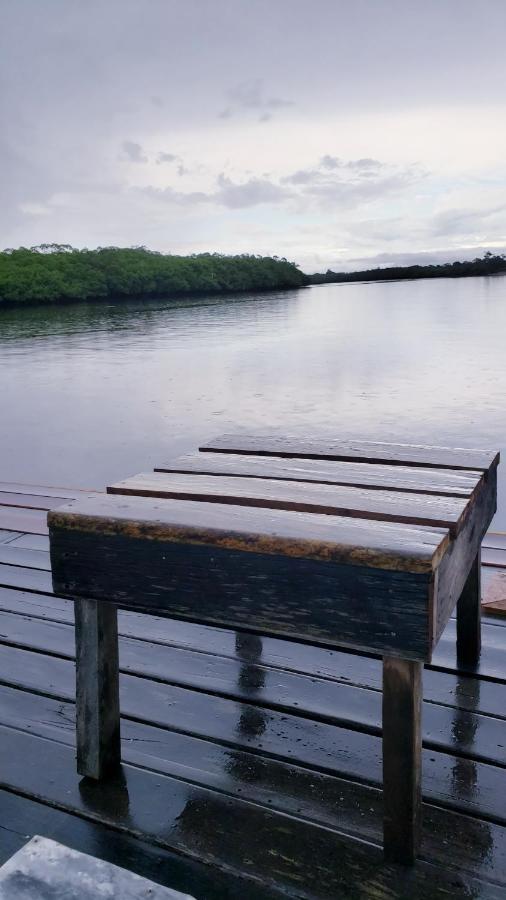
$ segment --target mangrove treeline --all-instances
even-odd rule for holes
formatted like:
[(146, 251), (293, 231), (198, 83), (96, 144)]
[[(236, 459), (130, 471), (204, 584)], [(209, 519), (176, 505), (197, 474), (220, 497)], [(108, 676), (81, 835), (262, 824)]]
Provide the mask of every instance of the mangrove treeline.
[(206, 292), (232, 292), (300, 287), (308, 283), (307, 278), (296, 265), (283, 258), (248, 255), (227, 256), (207, 253), (185, 256), (169, 255), (151, 251), (143, 247), (129, 248), (106, 247), (93, 250), (79, 250), (67, 245), (46, 244), (30, 248), (8, 249), (0, 253), (0, 303), (52, 303), (89, 300), (166, 297)]
[(339, 273), (329, 269), (326, 273), (317, 273), (308, 277), (311, 284), (364, 281), (454, 277), (463, 277), (489, 275), (506, 272), (506, 255), (495, 255), (488, 252), (481, 258), (477, 258), (473, 260), (435, 265), (419, 265), (376, 268), (352, 272)]

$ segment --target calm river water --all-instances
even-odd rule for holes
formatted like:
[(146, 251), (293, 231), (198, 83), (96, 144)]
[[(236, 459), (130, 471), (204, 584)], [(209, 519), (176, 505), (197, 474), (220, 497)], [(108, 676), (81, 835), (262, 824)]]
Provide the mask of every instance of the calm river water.
[[(260, 430), (279, 429), (313, 435), (318, 431), (364, 439), (506, 449), (506, 277), (320, 286), (298, 291), (173, 303), (159, 302), (0, 310), (0, 480), (74, 486), (99, 487), (196, 447), (201, 442), (228, 429)], [(506, 529), (506, 457), (505, 453), (496, 528)]]

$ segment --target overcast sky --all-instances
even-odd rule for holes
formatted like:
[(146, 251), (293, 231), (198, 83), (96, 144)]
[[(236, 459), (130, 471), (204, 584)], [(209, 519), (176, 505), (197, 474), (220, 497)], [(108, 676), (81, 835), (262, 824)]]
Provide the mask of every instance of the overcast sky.
[(144, 244), (153, 249), (181, 253), (205, 251), (266, 253), (289, 257), (308, 271), (353, 268), (368, 264), (461, 258), (506, 247), (506, 0), (180, 0), (0, 0), (1, 135), (0, 247), (56, 242), (83, 246)]

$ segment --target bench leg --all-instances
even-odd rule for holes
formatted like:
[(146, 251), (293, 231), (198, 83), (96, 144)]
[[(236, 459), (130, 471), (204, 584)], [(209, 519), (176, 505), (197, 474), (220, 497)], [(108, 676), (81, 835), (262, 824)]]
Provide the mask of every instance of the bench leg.
[(457, 658), (458, 662), (465, 665), (474, 666), (478, 663), (481, 650), (481, 548), (474, 561), (462, 592), (457, 604)]
[(384, 856), (387, 861), (409, 865), (414, 863), (419, 847), (421, 824), (421, 726), (423, 663), (384, 656), (383, 665), (383, 788), (384, 810)]
[(98, 780), (112, 773), (119, 768), (121, 760), (120, 735), (119, 676), (117, 620), (117, 609), (114, 604), (80, 599), (75, 601), (76, 671), (76, 705), (77, 769), (79, 774)]

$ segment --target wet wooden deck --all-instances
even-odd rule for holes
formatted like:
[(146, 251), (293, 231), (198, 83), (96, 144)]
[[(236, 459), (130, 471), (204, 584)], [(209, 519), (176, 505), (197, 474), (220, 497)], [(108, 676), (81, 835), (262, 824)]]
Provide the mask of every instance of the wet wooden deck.
[(450, 622), (424, 680), (424, 833), (422, 857), (413, 870), (384, 865), (380, 848), (382, 833), (381, 754), (381, 667), (378, 658), (334, 651), (126, 612), (120, 614), (124, 764), (122, 780), (104, 787), (80, 780), (75, 771), (74, 726), (73, 604), (52, 595), (45, 511), (77, 495), (79, 491), (0, 483), (0, 864), (36, 832), (121, 865), (199, 898), (375, 898), (466, 898), (498, 900), (506, 894), (506, 615), (498, 615), (506, 605), (506, 536), (488, 536), (483, 554), (484, 600), (495, 614), (484, 616), (482, 660), (476, 672), (456, 666), (454, 621)]

